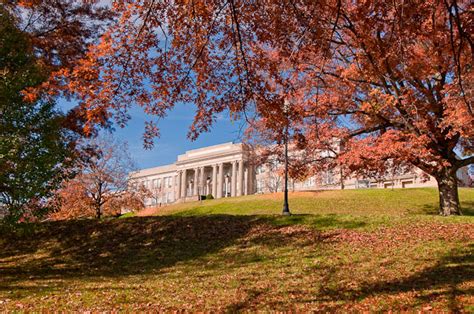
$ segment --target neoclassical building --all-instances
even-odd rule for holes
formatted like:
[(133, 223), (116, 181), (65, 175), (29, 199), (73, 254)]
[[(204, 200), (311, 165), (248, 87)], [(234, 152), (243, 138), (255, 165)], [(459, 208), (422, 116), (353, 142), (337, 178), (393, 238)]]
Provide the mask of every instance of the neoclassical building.
[[(175, 163), (168, 165), (141, 170), (130, 174), (134, 186), (140, 184), (150, 191), (150, 197), (144, 202), (148, 206), (155, 206), (177, 202), (196, 200), (201, 196), (211, 195), (215, 198), (230, 197), (261, 193), (277, 192), (283, 190), (283, 179), (278, 169), (281, 165), (269, 164), (261, 165), (257, 167), (254, 164), (255, 154), (246, 144), (231, 142), (187, 151), (178, 157)], [(437, 186), (436, 179), (425, 175), (418, 168), (417, 170), (390, 176), (379, 180), (353, 177), (341, 181), (337, 171), (331, 170), (316, 174), (303, 181), (298, 182), (289, 180), (289, 189), (296, 191), (313, 190), (379, 188), (400, 188)], [(467, 167), (458, 171), (461, 186), (470, 184)]]
[(141, 184), (151, 191), (152, 197), (146, 201), (147, 205), (154, 205), (170, 203), (180, 201), (197, 200), (200, 195), (211, 195), (216, 198), (246, 195), (255, 193), (255, 171), (251, 161), (252, 151), (244, 144), (230, 142), (188, 151), (178, 157), (176, 162), (170, 165), (141, 170), (131, 174), (132, 180), (137, 184)]

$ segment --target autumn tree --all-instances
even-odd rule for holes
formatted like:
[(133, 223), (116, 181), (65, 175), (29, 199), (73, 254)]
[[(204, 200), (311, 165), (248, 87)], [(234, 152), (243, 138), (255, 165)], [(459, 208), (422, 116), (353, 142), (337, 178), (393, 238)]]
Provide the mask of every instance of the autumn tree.
[(46, 80), (47, 74), (35, 55), (27, 35), (16, 27), (12, 16), (0, 6), (0, 206), (7, 210), (5, 221), (12, 224), (19, 221), (41, 217), (47, 211), (46, 200), (59, 185), (62, 180), (69, 176), (69, 169), (75, 159), (74, 149), (76, 136), (64, 126), (66, 119), (55, 107), (55, 103), (46, 99), (41, 93), (35, 101), (25, 101), (23, 91), (27, 88), (37, 86)]
[[(96, 204), (90, 192), (89, 181), (84, 174), (80, 173), (72, 179), (63, 181), (61, 186), (50, 200), (50, 205), (54, 210), (49, 214), (49, 218), (56, 220), (65, 220), (98, 217)], [(124, 210), (137, 211), (144, 208), (144, 200), (148, 195), (147, 191), (139, 187), (135, 189), (130, 188), (117, 194), (112, 197), (108, 195), (107, 200), (102, 206), (100, 210), (100, 216), (116, 216), (122, 214)]]
[[(86, 53), (90, 45), (96, 42), (108, 24), (113, 20), (114, 16), (108, 7), (101, 4), (100, 0), (66, 0), (62, 1), (46, 0), (42, 1), (36, 0), (0, 0), (0, 7), (12, 16), (14, 25), (27, 37), (31, 47), (42, 66), (43, 73), (48, 79), (35, 86), (28, 86), (23, 92), (30, 101), (40, 97), (48, 97), (51, 101), (59, 97), (71, 98), (70, 92), (66, 89), (68, 81), (64, 76), (86, 58)], [(95, 132), (86, 133), (83, 126), (88, 119), (88, 113), (79, 104), (67, 112), (66, 126), (77, 133), (83, 133), (88, 136)], [(109, 128), (110, 124), (106, 117), (102, 116), (101, 122), (97, 121), (97, 125)], [(98, 117), (98, 112), (94, 115)]]
[(94, 205), (91, 199), (87, 193), (87, 190), (81, 179), (81, 174), (80, 174), (69, 180), (64, 180), (59, 188), (55, 192), (53, 196), (49, 199), (50, 205), (53, 209), (49, 215), (50, 218), (54, 220), (63, 220), (78, 219), (90, 217), (95, 217), (96, 213), (94, 209)]
[(334, 34), (331, 38), (330, 58), (315, 71), (310, 69), (308, 79), (315, 81), (322, 75), (322, 81), (308, 88), (315, 92), (323, 92), (323, 97), (303, 103), (307, 111), (313, 112), (319, 122), (309, 127), (306, 134), (311, 135), (311, 127), (316, 136), (318, 126), (325, 126), (342, 131), (340, 138), (344, 140), (344, 150), (339, 158), (354, 171), (366, 169), (384, 169), (402, 164), (416, 166), (437, 179), (440, 195), (440, 215), (460, 214), (456, 173), (458, 169), (474, 162), (471, 155), (474, 132), (474, 116), (472, 110), (472, 66), (474, 51), (472, 40), (472, 6), (469, 2), (435, 1), (408, 3), (386, 3), (375, 1), (355, 6), (342, 5), (337, 11), (339, 19), (333, 24)]
[[(392, 172), (399, 168), (417, 167), (436, 178), (440, 194), (440, 215), (460, 214), (456, 170), (473, 163), (472, 149), (474, 124), (472, 109), (472, 63), (473, 59), (472, 30), (472, 4), (466, 2), (444, 1), (414, 2), (410, 3), (371, 1), (354, 5), (339, 1), (334, 4), (333, 14), (328, 16), (327, 36), (321, 38), (307, 34), (298, 39), (297, 49), (276, 49), (272, 51), (280, 62), (279, 71), (287, 75), (287, 80), (280, 84), (287, 92), (284, 96), (295, 102), (291, 119), (294, 129), (294, 141), (299, 148), (304, 150), (304, 156), (298, 162), (306, 162), (317, 170), (323, 166), (348, 168), (349, 173), (373, 177)], [(279, 142), (281, 137), (279, 130), (284, 122), (263, 116), (252, 127), (258, 130), (267, 129), (265, 135)], [(304, 29), (315, 29), (314, 22), (306, 6), (296, 7), (294, 12), (300, 16), (300, 26)], [(320, 50), (317, 43), (327, 45), (325, 50)]]
[(88, 212), (91, 208), (99, 220), (104, 212), (104, 208), (114, 203), (118, 206), (119, 204), (127, 205), (126, 203), (138, 195), (131, 195), (134, 191), (128, 188), (131, 184), (129, 177), (129, 173), (135, 169), (133, 162), (127, 148), (126, 143), (114, 139), (110, 136), (101, 136), (87, 141), (82, 145), (89, 147), (90, 154), (89, 158), (80, 165), (79, 174), (69, 182), (66, 182), (64, 188), (59, 191), (59, 195), (63, 202), (63, 213), (67, 216), (67, 211), (74, 211), (77, 218), (80, 214), (79, 211), (84, 211), (81, 215), (88, 216)]
[(124, 125), (129, 118), (128, 111), (135, 103), (151, 116), (145, 127), (145, 145), (151, 145), (154, 136), (160, 135), (156, 122), (178, 103), (192, 103), (197, 109), (189, 134), (191, 139), (208, 130), (219, 113), (229, 111), (233, 118), (245, 117), (250, 123), (260, 123), (276, 143), (281, 142), (288, 117), (282, 110), (283, 99), (291, 100), (293, 107), (288, 116), (294, 126), (290, 136), (308, 155), (331, 146), (336, 137), (343, 147), (333, 159), (351, 172), (386, 171), (388, 162), (415, 166), (438, 179), (440, 195), (440, 214), (447, 215), (460, 213), (455, 170), (473, 163), (473, 115), (472, 110), (473, 4), (466, 0), (392, 1), (294, 0), (251, 2), (235, 0), (189, 1), (129, 1), (114, 2), (112, 9), (117, 21), (72, 69), (62, 73), (70, 93), (79, 97), (86, 119), (84, 129), (90, 132), (96, 124), (113, 119)]

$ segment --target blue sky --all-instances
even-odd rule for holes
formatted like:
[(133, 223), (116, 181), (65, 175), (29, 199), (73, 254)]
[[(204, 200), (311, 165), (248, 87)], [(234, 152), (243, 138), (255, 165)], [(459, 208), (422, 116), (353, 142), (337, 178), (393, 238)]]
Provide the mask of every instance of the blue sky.
[[(113, 136), (128, 143), (130, 152), (138, 168), (142, 169), (171, 163), (175, 161), (178, 155), (183, 153), (187, 150), (197, 148), (233, 141), (234, 142), (241, 142), (241, 131), (242, 123), (229, 120), (228, 114), (224, 114), (220, 115), (209, 133), (203, 133), (194, 143), (187, 138), (188, 129), (193, 120), (195, 107), (182, 105), (176, 108), (165, 118), (158, 123), (161, 133), (161, 137), (155, 140), (155, 147), (150, 150), (144, 149), (142, 137), (144, 130), (144, 122), (147, 121), (147, 116), (143, 113), (141, 108), (135, 107), (129, 112), (132, 118), (124, 129), (116, 127)], [(63, 110), (69, 109), (75, 103), (69, 103), (61, 99), (58, 103), (59, 107)]]
[[(130, 152), (138, 168), (140, 169), (173, 163), (179, 154), (183, 154), (187, 150), (228, 142), (241, 142), (242, 121), (231, 121), (228, 114), (221, 114), (217, 119), (210, 132), (202, 134), (196, 141), (192, 142), (187, 137), (188, 129), (193, 120), (195, 108), (192, 106), (182, 106), (177, 107), (157, 124), (160, 129), (161, 137), (155, 140), (155, 145), (153, 149), (149, 150), (144, 149), (142, 136), (144, 131), (145, 121), (149, 120), (146, 115), (137, 105), (128, 113), (133, 117), (125, 128), (115, 127), (114, 137), (127, 142), (129, 147)], [(59, 100), (58, 103), (59, 108), (66, 111), (72, 107), (75, 103), (69, 103), (64, 100)], [(112, 0), (100, 0), (99, 5), (103, 5), (110, 6)]]

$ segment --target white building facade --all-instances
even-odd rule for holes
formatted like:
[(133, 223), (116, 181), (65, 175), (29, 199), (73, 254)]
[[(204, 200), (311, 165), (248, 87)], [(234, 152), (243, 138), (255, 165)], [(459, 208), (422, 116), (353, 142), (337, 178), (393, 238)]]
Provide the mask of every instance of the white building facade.
[(252, 152), (245, 144), (239, 143), (235, 144), (231, 142), (188, 151), (178, 157), (174, 164), (142, 170), (131, 174), (132, 180), (137, 184), (141, 184), (150, 191), (152, 195), (145, 203), (149, 206), (153, 206), (183, 201), (197, 200), (202, 196), (218, 198), (255, 194), (255, 176), (254, 167), (251, 161)]
[[(133, 183), (142, 185), (151, 193), (145, 202), (145, 206), (159, 206), (172, 203), (198, 200), (203, 196), (216, 198), (231, 197), (261, 193), (268, 193), (282, 191), (284, 182), (280, 171), (281, 165), (269, 164), (255, 166), (255, 153), (245, 144), (231, 142), (188, 151), (178, 156), (177, 161), (173, 164), (141, 170), (130, 174)], [(435, 178), (424, 175), (422, 171), (418, 170), (394, 175), (377, 180), (353, 177), (342, 180), (337, 170), (328, 170), (309, 177), (305, 180), (298, 182), (290, 179), (289, 189), (295, 191), (335, 189), (388, 188), (437, 187)], [(466, 168), (458, 170), (458, 176), (462, 185), (468, 185), (470, 180)]]

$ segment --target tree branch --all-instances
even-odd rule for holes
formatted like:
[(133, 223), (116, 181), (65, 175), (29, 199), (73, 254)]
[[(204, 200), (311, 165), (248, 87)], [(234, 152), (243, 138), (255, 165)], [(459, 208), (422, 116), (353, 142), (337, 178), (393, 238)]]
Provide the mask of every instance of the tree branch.
[(471, 164), (474, 164), (474, 155), (469, 157), (468, 157), (464, 159), (458, 160), (456, 164), (459, 168), (461, 168), (467, 166)]

